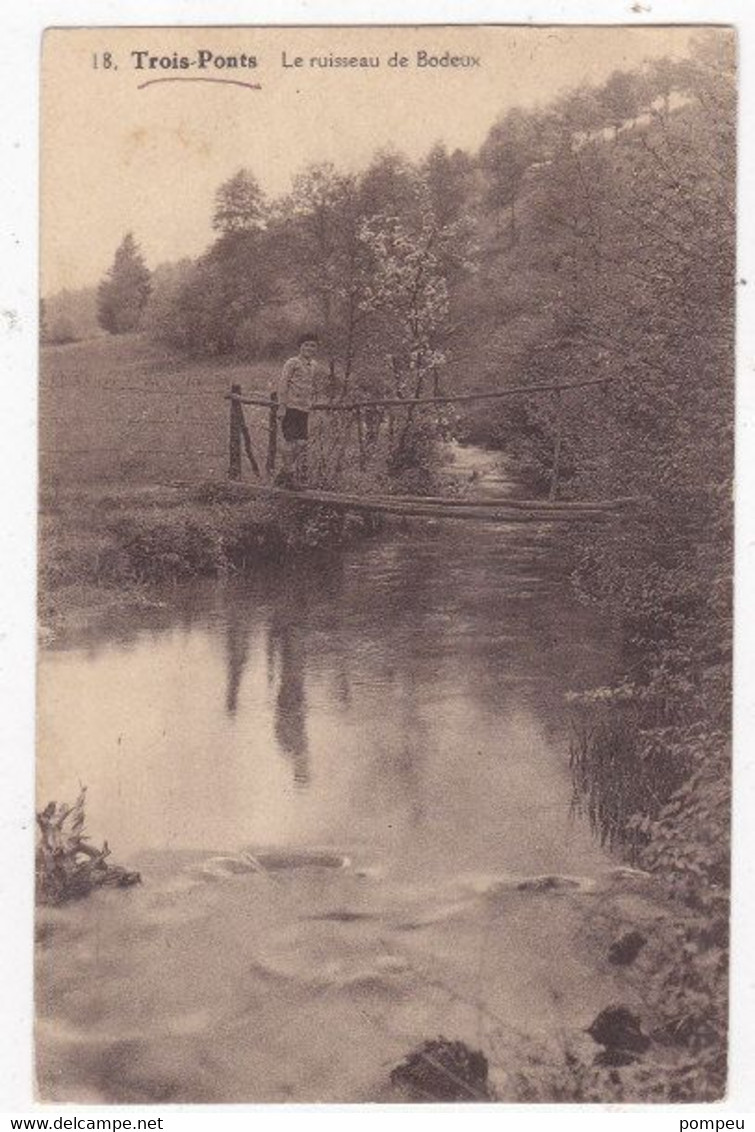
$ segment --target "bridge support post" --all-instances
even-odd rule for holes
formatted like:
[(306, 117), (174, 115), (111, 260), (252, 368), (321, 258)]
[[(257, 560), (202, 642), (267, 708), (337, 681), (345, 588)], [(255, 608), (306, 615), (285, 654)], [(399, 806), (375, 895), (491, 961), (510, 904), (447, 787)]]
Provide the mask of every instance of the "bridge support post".
[(562, 396), (560, 390), (556, 390), (555, 395), (555, 410), (556, 414), (554, 450), (549, 495), (549, 500), (556, 500), (558, 494), (562, 437), (562, 419), (563, 413)]
[(276, 391), (271, 391), (270, 398), (271, 404), (269, 410), (268, 441), (267, 457), (266, 462), (266, 471), (269, 481), (274, 477), (277, 454), (278, 422), (278, 395)]
[(229, 458), (228, 479), (239, 480), (241, 476), (241, 465), (243, 421), (241, 404), (238, 399), (241, 395), (241, 386), (235, 383), (231, 387), (229, 431)]

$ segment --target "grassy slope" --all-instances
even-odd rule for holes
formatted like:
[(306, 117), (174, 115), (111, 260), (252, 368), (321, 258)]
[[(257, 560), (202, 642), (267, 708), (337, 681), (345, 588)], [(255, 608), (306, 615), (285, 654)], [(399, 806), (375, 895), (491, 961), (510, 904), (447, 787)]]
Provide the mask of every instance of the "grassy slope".
[[(163, 580), (249, 568), (258, 560), (329, 546), (356, 535), (369, 524), (322, 507), (301, 509), (293, 505), (256, 502), (227, 482), (228, 404), (222, 396), (234, 382), (246, 392), (268, 393), (278, 372), (274, 364), (186, 360), (134, 334), (117, 338), (101, 338), (43, 350), (40, 395), (40, 618), (46, 628), (98, 614), (114, 603), (149, 600), (149, 584)], [(263, 430), (267, 411), (247, 408), (247, 418), (260, 463), (264, 463), (268, 435)]]
[[(268, 393), (277, 376), (276, 365), (230, 362), (222, 360), (189, 361), (138, 335), (125, 335), (118, 338), (104, 337), (64, 346), (52, 346), (42, 349), (40, 380), (40, 445), (42, 482), (89, 484), (104, 481), (147, 483), (210, 479), (225, 475), (228, 463), (228, 405), (221, 396), (237, 381), (245, 391)], [(246, 410), (256, 452), (265, 453), (265, 410)]]

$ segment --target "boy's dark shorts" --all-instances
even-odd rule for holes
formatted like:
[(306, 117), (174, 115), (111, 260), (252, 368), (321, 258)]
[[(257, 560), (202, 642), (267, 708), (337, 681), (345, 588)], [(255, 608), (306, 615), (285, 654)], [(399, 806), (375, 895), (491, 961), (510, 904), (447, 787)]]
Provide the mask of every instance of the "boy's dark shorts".
[(303, 441), (308, 439), (308, 419), (309, 415), (306, 411), (290, 408), (285, 411), (281, 425), (282, 435), (287, 442), (298, 441)]

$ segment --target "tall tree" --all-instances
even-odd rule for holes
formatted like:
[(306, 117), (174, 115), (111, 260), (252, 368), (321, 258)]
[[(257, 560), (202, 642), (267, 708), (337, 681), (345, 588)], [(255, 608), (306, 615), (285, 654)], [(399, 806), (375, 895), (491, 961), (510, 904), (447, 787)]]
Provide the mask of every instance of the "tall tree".
[(523, 111), (515, 109), (510, 111), (491, 128), (480, 152), (481, 164), (487, 178), (486, 202), (494, 212), (508, 209), (510, 240), (512, 244), (517, 241), (516, 204), (527, 170), (539, 157), (539, 142), (535, 118)]
[(410, 466), (419, 432), (413, 404), (427, 391), (428, 380), (438, 391), (440, 374), (447, 361), (446, 347), (450, 330), (448, 272), (451, 265), (463, 265), (470, 234), (463, 218), (445, 226), (439, 223), (432, 206), (431, 191), (425, 178), (415, 173), (413, 180), (414, 208), (402, 217), (380, 213), (364, 219), (359, 236), (371, 253), (373, 263), (371, 276), (363, 301), (363, 308), (380, 316), (378, 331), (384, 354), (390, 358), (395, 395), (408, 401), (406, 420), (391, 458), (394, 470)]
[(193, 266), (185, 266), (172, 281), (159, 280), (168, 283), (167, 294), (162, 294), (163, 304), (153, 304), (160, 335), (193, 352), (224, 354), (234, 350), (242, 327), (256, 316), (265, 303), (270, 300), (270, 278), (275, 269), (275, 257), (270, 255), (272, 234), (268, 224), (268, 212), (262, 192), (252, 173), (243, 168), (217, 188), (212, 224), (218, 235), (214, 242)]
[(347, 391), (358, 345), (359, 333), (366, 316), (361, 302), (369, 276), (371, 260), (367, 249), (358, 236), (362, 215), (358, 180), (354, 176), (340, 173), (328, 162), (309, 166), (294, 178), (292, 192), (283, 203), (281, 212), (290, 238), (290, 271), (293, 264), (293, 289), (302, 299), (315, 297), (318, 311), (318, 321), (328, 346), (333, 366), (339, 361), (341, 394)]
[(624, 124), (637, 116), (641, 105), (642, 83), (635, 73), (615, 70), (597, 92), (598, 100), (614, 131), (614, 141), (618, 138), (619, 131)]
[(642, 85), (647, 103), (650, 107), (654, 107), (657, 102), (661, 103), (663, 114), (667, 116), (670, 110), (671, 96), (678, 86), (680, 74), (678, 65), (667, 57), (662, 57), (650, 61), (646, 64), (642, 78)]
[(421, 165), (421, 170), (429, 191), (432, 207), (438, 222), (442, 226), (453, 223), (459, 219), (469, 205), (473, 172), (473, 163), (468, 154), (457, 148), (450, 155), (444, 143), (435, 144)]
[(383, 149), (378, 152), (362, 175), (360, 183), (360, 208), (363, 215), (368, 217), (380, 213), (396, 216), (404, 215), (416, 208), (416, 200), (414, 171), (412, 165), (404, 155), (392, 149)]
[(265, 205), (264, 196), (256, 179), (248, 169), (242, 168), (232, 177), (223, 183), (216, 192), (212, 227), (223, 235), (260, 231), (265, 225)]
[(604, 124), (603, 109), (599, 102), (595, 87), (581, 86), (567, 92), (555, 102), (553, 110), (553, 121), (558, 139), (556, 149), (571, 151), (587, 140), (594, 131)]
[(138, 328), (143, 310), (151, 292), (151, 276), (133, 234), (128, 232), (116, 251), (113, 264), (98, 287), (98, 321), (103, 328), (112, 334), (126, 333)]
[(332, 337), (336, 288), (339, 281), (343, 247), (349, 236), (351, 205), (355, 190), (353, 178), (338, 173), (332, 163), (312, 164), (294, 177), (292, 194), (285, 203), (285, 212), (292, 231), (299, 283), (306, 293), (316, 296), (320, 314), (320, 322), (326, 340), (330, 341)]

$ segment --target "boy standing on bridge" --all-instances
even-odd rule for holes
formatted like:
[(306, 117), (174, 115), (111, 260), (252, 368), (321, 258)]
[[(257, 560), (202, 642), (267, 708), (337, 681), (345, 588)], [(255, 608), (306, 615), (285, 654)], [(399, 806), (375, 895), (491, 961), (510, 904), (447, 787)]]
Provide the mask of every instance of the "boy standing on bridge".
[(305, 487), (307, 482), (307, 445), (309, 433), (309, 415), (315, 396), (317, 376), (317, 365), (315, 358), (318, 346), (318, 336), (312, 332), (299, 337), (297, 354), (287, 360), (283, 366), (278, 385), (278, 412), (283, 440), (283, 465), (280, 481), (283, 486), (297, 488)]

